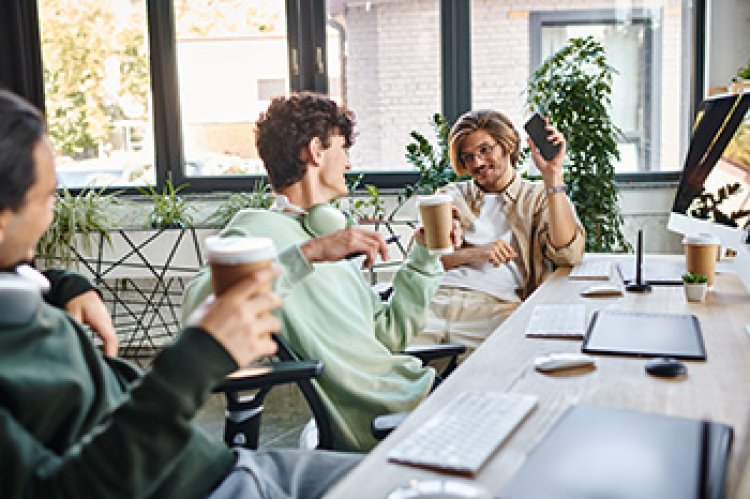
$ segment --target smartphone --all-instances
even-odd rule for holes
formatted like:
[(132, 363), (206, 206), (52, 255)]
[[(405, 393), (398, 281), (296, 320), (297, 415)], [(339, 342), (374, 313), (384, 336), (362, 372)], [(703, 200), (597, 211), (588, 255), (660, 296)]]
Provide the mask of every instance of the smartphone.
[(556, 145), (548, 140), (548, 133), (544, 119), (537, 113), (536, 113), (525, 123), (524, 128), (539, 150), (543, 158), (548, 161), (555, 157), (558, 153), (560, 149), (560, 144)]

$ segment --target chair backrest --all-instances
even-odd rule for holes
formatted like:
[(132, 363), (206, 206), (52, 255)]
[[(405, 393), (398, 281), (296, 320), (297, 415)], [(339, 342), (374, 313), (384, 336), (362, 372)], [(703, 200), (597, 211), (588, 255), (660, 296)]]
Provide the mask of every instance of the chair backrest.
[[(304, 379), (296, 382), (310, 408), (318, 430), (318, 449), (332, 449), (333, 443), (333, 436), (331, 419), (327, 410), (312, 380), (308, 379)], [(282, 361), (289, 361), (300, 362), (301, 360), (297, 354), (293, 351), (283, 338), (278, 335), (273, 335), (278, 346), (277, 355)]]

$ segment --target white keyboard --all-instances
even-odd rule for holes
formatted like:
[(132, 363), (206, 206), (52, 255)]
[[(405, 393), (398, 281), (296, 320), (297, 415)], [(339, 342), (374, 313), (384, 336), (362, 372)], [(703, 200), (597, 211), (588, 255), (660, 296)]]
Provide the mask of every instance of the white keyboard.
[(389, 452), (388, 457), (390, 461), (409, 464), (464, 474), (474, 475), (498, 446), (506, 439), (536, 405), (537, 396), (508, 393), (468, 391), (462, 393), (427, 420), (417, 429), (402, 440)]
[(569, 279), (588, 280), (609, 280), (613, 275), (614, 269), (613, 262), (605, 260), (590, 260), (588, 261), (584, 261), (572, 269), (569, 275)]

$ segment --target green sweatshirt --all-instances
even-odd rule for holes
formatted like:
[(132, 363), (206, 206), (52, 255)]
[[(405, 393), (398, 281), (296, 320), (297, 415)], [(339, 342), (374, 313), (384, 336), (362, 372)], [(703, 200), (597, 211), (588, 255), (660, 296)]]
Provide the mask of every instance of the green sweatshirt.
[[(299, 217), (265, 210), (244, 210), (237, 215), (222, 232), (222, 236), (269, 236), (281, 252), (278, 260), (286, 272), (276, 281), (276, 291), (282, 295), (284, 302), (281, 318), (283, 326), (282, 335), (301, 358), (322, 360), (325, 365), (324, 372), (317, 382), (319, 391), (333, 418), (334, 447), (341, 450), (369, 450), (376, 444), (370, 429), (372, 420), (379, 415), (412, 410), (428, 393), (434, 381), (434, 370), (422, 366), (416, 358), (399, 353), (424, 326), (427, 305), (437, 289), (444, 272), (438, 257), (430, 255), (423, 246), (416, 244), (393, 280), (394, 290), (389, 303), (384, 303), (367, 283), (357, 262), (349, 260), (310, 266), (299, 250), (299, 245), (312, 238), (302, 227)], [(187, 287), (182, 313), (188, 315), (211, 291), (210, 272), (207, 268)]]
[(211, 439), (190, 422), (192, 418), (208, 397), (211, 387), (237, 366), (232, 358), (210, 335), (197, 328), (186, 328), (176, 342), (160, 353), (149, 372), (143, 377), (131, 366), (115, 359), (104, 359), (81, 328), (62, 310), (41, 302), (36, 314), (27, 324), (10, 326), (0, 318), (0, 498), (178, 498), (205, 497), (228, 473), (234, 461), (233, 453), (222, 443)]

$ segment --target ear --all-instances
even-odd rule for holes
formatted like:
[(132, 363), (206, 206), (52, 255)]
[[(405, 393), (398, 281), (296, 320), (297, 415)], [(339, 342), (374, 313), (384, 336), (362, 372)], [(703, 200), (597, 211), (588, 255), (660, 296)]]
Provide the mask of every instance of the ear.
[(316, 166), (320, 165), (322, 159), (322, 155), (325, 149), (322, 142), (320, 138), (314, 136), (307, 145), (301, 152), (301, 159), (307, 163)]
[(5, 239), (6, 232), (12, 215), (13, 215), (13, 210), (6, 208), (0, 212), (0, 243), (2, 243)]

